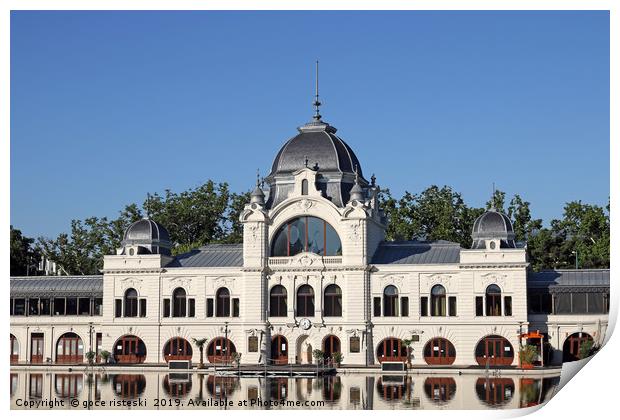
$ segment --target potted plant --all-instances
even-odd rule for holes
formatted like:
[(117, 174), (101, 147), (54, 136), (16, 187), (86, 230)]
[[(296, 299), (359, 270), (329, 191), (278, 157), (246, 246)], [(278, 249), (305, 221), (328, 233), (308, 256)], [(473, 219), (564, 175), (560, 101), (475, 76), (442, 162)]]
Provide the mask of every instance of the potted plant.
[(107, 364), (110, 356), (111, 354), (110, 352), (106, 350), (102, 350), (99, 354), (100, 354), (101, 362), (99, 363), (103, 364)]
[(343, 354), (340, 352), (334, 352), (332, 355), (333, 360), (336, 365), (336, 367), (340, 367), (341, 364), (344, 358)]
[(320, 363), (318, 362), (324, 361), (324, 356), (325, 356), (323, 351), (319, 349), (315, 349), (312, 353), (313, 357), (314, 358), (317, 365)]
[(199, 338), (201, 339), (196, 338), (192, 338), (193, 343), (198, 347), (200, 354), (200, 361), (198, 366), (198, 370), (204, 368), (204, 347), (207, 341), (207, 338)]
[(583, 359), (593, 355), (597, 350), (595, 346), (594, 345), (594, 341), (592, 340), (588, 340), (583, 342), (580, 346), (578, 355), (579, 359)]
[(533, 368), (533, 363), (537, 358), (538, 354), (537, 347), (533, 345), (529, 344), (528, 345), (522, 346), (519, 351), (519, 357), (521, 368), (525, 369), (529, 369)]

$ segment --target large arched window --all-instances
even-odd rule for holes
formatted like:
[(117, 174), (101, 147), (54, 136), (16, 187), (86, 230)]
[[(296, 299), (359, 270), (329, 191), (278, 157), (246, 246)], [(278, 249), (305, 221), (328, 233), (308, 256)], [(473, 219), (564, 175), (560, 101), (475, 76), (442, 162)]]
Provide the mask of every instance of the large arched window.
[(82, 363), (83, 359), (84, 347), (82, 339), (76, 334), (72, 332), (69, 332), (62, 335), (57, 341), (56, 360), (57, 363), (62, 363), (77, 364)]
[(383, 299), (383, 316), (398, 316), (398, 291), (396, 287), (391, 285), (384, 288)]
[(342, 316), (342, 293), (341, 288), (337, 285), (334, 284), (327, 286), (324, 292), (324, 316), (329, 317), (338, 317)]
[(230, 317), (230, 293), (228, 289), (224, 287), (221, 288), (216, 291), (216, 317)]
[(276, 285), (271, 289), (270, 294), (270, 316), (279, 317), (283, 317), (287, 316), (287, 292), (285, 287), (281, 285)]
[(480, 366), (508, 366), (512, 364), (514, 357), (514, 353), (513, 348), (510, 342), (502, 336), (492, 335), (485, 337), (478, 342), (475, 351), (476, 360)]
[(299, 287), (297, 294), (297, 316), (303, 316), (310, 317), (314, 316), (315, 307), (314, 306), (314, 292), (312, 287), (306, 284)]
[(187, 298), (186, 291), (182, 288), (178, 288), (173, 291), (173, 317), (186, 317), (187, 312), (187, 308), (186, 306), (187, 302)]
[(124, 317), (138, 317), (138, 297), (137, 292), (134, 288), (130, 288), (125, 292), (124, 299)]
[(501, 289), (496, 284), (492, 284), (487, 287), (485, 295), (486, 305), (486, 316), (501, 316)]
[(342, 255), (342, 247), (340, 239), (337, 233), (333, 227), (322, 219), (310, 216), (304, 216), (289, 221), (280, 227), (273, 239), (271, 256), (293, 256), (302, 252), (309, 252), (325, 256), (333, 256)]
[(15, 336), (12, 334), (10, 334), (10, 363), (17, 363), (19, 358), (19, 343)]
[(431, 290), (431, 316), (446, 316), (446, 289), (441, 285), (434, 285)]

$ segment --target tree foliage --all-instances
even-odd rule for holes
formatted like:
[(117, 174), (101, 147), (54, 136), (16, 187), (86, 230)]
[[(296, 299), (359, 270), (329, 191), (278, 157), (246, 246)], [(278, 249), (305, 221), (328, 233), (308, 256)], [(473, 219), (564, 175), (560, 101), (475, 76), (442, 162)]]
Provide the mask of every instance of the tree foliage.
[(24, 236), (20, 230), (14, 228), (11, 224), (10, 229), (10, 275), (14, 276), (31, 275), (36, 274), (39, 257), (38, 250), (34, 247), (35, 239)]

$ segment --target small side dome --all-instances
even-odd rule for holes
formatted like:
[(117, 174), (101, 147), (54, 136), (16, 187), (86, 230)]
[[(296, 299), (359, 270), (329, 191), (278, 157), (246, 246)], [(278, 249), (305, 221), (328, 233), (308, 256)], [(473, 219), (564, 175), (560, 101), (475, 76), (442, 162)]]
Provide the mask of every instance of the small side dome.
[(149, 253), (154, 254), (158, 254), (171, 255), (171, 245), (169, 233), (163, 226), (148, 218), (145, 218), (133, 223), (125, 232), (124, 237), (121, 244), (124, 248), (129, 247), (136, 247), (139, 254)]
[(474, 223), (472, 231), (472, 249), (484, 249), (488, 248), (492, 249), (503, 248), (516, 248), (515, 240), (515, 236), (512, 224), (509, 218), (501, 212), (491, 209), (479, 216)]

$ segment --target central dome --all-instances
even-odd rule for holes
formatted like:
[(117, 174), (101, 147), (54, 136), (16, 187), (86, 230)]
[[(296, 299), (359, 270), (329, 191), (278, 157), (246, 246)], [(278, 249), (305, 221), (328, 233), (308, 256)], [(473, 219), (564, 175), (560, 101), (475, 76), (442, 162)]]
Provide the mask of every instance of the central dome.
[(321, 173), (354, 173), (357, 169), (359, 176), (363, 177), (361, 165), (351, 148), (340, 138), (335, 135), (337, 129), (321, 121), (315, 121), (298, 128), (299, 134), (287, 141), (276, 155), (269, 178), (278, 175), (287, 175), (305, 167), (315, 168), (315, 164)]

